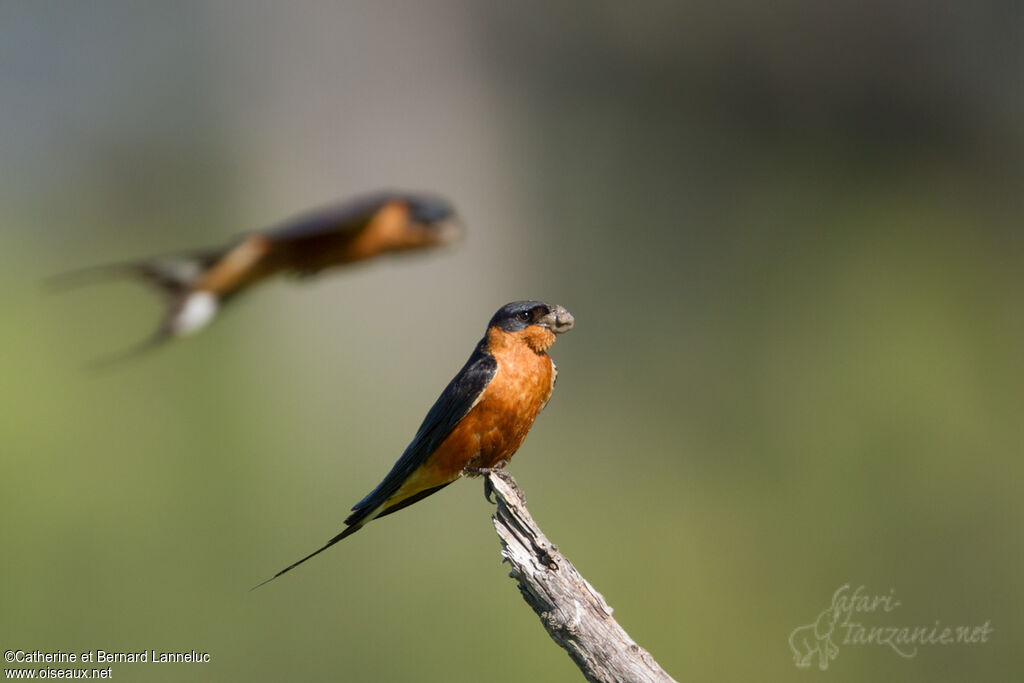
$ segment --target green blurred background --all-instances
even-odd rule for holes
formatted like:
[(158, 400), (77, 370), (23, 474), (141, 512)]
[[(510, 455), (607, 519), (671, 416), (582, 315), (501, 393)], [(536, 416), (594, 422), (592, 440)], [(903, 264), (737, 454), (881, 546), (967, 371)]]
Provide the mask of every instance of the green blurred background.
[[(527, 296), (565, 304), (578, 323), (551, 351), (561, 370), (556, 394), (511, 466), (540, 525), (612, 604), (621, 623), (677, 680), (982, 681), (1021, 680), (1022, 524), (1024, 209), (1024, 20), (1019, 2), (573, 2), (26, 2), (0, 1), (0, 557), (0, 647), (12, 649), (208, 650), (210, 665), (113, 665), (116, 680), (578, 681), (571, 660), (550, 642), (506, 575), (479, 482), (464, 482), (355, 536), (297, 571), (251, 594), (246, 589), (333, 536), (349, 508), (384, 475), (500, 304)], [(139, 287), (114, 283), (51, 297), (39, 286), (46, 276), (75, 267), (218, 243), (310, 207), (381, 186), (439, 191), (457, 202), (469, 232), (454, 250), (374, 263), (303, 284), (276, 282), (250, 294), (205, 333), (105, 374), (83, 372), (86, 362), (144, 336), (159, 314), (155, 299)], [(796, 670), (786, 638), (815, 618), (843, 583), (897, 595), (899, 610), (863, 621), (886, 626), (992, 623), (987, 645), (932, 647), (907, 660), (880, 646), (844, 646), (827, 672)]]

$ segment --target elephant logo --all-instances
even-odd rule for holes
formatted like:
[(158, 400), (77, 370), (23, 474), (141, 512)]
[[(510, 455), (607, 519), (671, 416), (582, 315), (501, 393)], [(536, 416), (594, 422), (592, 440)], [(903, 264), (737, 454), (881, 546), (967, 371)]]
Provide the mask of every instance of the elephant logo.
[(832, 639), (832, 634), (843, 613), (834, 603), (829, 608), (823, 611), (813, 623), (797, 627), (791, 633), (789, 637), (789, 643), (792, 649), (796, 666), (800, 668), (809, 668), (813, 659), (817, 654), (818, 668), (826, 671), (830, 661), (838, 656), (838, 647)]

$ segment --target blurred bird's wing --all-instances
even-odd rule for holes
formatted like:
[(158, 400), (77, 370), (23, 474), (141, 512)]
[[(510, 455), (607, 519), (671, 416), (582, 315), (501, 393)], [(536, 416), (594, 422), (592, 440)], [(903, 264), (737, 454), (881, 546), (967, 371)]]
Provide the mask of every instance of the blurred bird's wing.
[(376, 193), (359, 198), (326, 206), (304, 214), (266, 230), (263, 234), (276, 243), (285, 243), (320, 239), (329, 235), (356, 231), (367, 224), (382, 207), (397, 198), (394, 193)]
[(375, 194), (322, 208), (300, 216), (261, 233), (267, 240), (274, 261), (286, 272), (300, 276), (312, 276), (329, 267), (350, 261), (351, 257), (347, 250), (359, 237), (384, 207), (395, 199), (394, 195), (384, 194)]

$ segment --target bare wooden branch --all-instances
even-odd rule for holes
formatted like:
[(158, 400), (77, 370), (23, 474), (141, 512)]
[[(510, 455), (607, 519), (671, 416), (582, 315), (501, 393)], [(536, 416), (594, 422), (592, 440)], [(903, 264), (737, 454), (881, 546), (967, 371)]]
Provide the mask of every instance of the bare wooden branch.
[(649, 653), (634, 642), (612, 616), (612, 609), (605, 600), (544, 535), (525, 506), (525, 498), (512, 477), (502, 469), (486, 474), (486, 491), (495, 493), (497, 508), (492, 520), (503, 546), (502, 554), (512, 567), (510, 576), (517, 580), (522, 596), (539, 617), (551, 638), (567, 651), (586, 678), (593, 683), (675, 683), (673, 679), (663, 670)]

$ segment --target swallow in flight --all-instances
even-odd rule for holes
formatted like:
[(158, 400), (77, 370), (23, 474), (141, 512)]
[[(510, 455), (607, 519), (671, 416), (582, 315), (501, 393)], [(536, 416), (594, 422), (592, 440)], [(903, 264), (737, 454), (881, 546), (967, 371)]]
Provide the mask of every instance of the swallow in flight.
[(132, 354), (202, 329), (213, 319), (220, 308), (252, 285), (280, 273), (311, 277), (327, 269), (363, 261), (390, 252), (402, 252), (448, 244), (461, 235), (462, 228), (452, 206), (441, 198), (401, 192), (380, 192), (363, 196), (302, 215), (264, 231), (248, 233), (225, 246), (90, 268), (58, 276), (52, 282), (58, 286), (101, 278), (124, 276), (136, 278), (153, 286), (164, 295), (166, 311), (159, 327), (149, 338), (119, 357)]
[(282, 570), (259, 586), (289, 571), (362, 528), (371, 521), (402, 509), (438, 491), (463, 476), (475, 476), (496, 468), (503, 468), (522, 443), (537, 416), (550, 398), (558, 370), (547, 353), (558, 335), (574, 327), (574, 318), (564, 307), (536, 301), (518, 301), (502, 306), (491, 319), (486, 332), (463, 367), (446, 387), (429, 411), (409, 445), (381, 483), (355, 506), (345, 521), (346, 527), (320, 548)]

